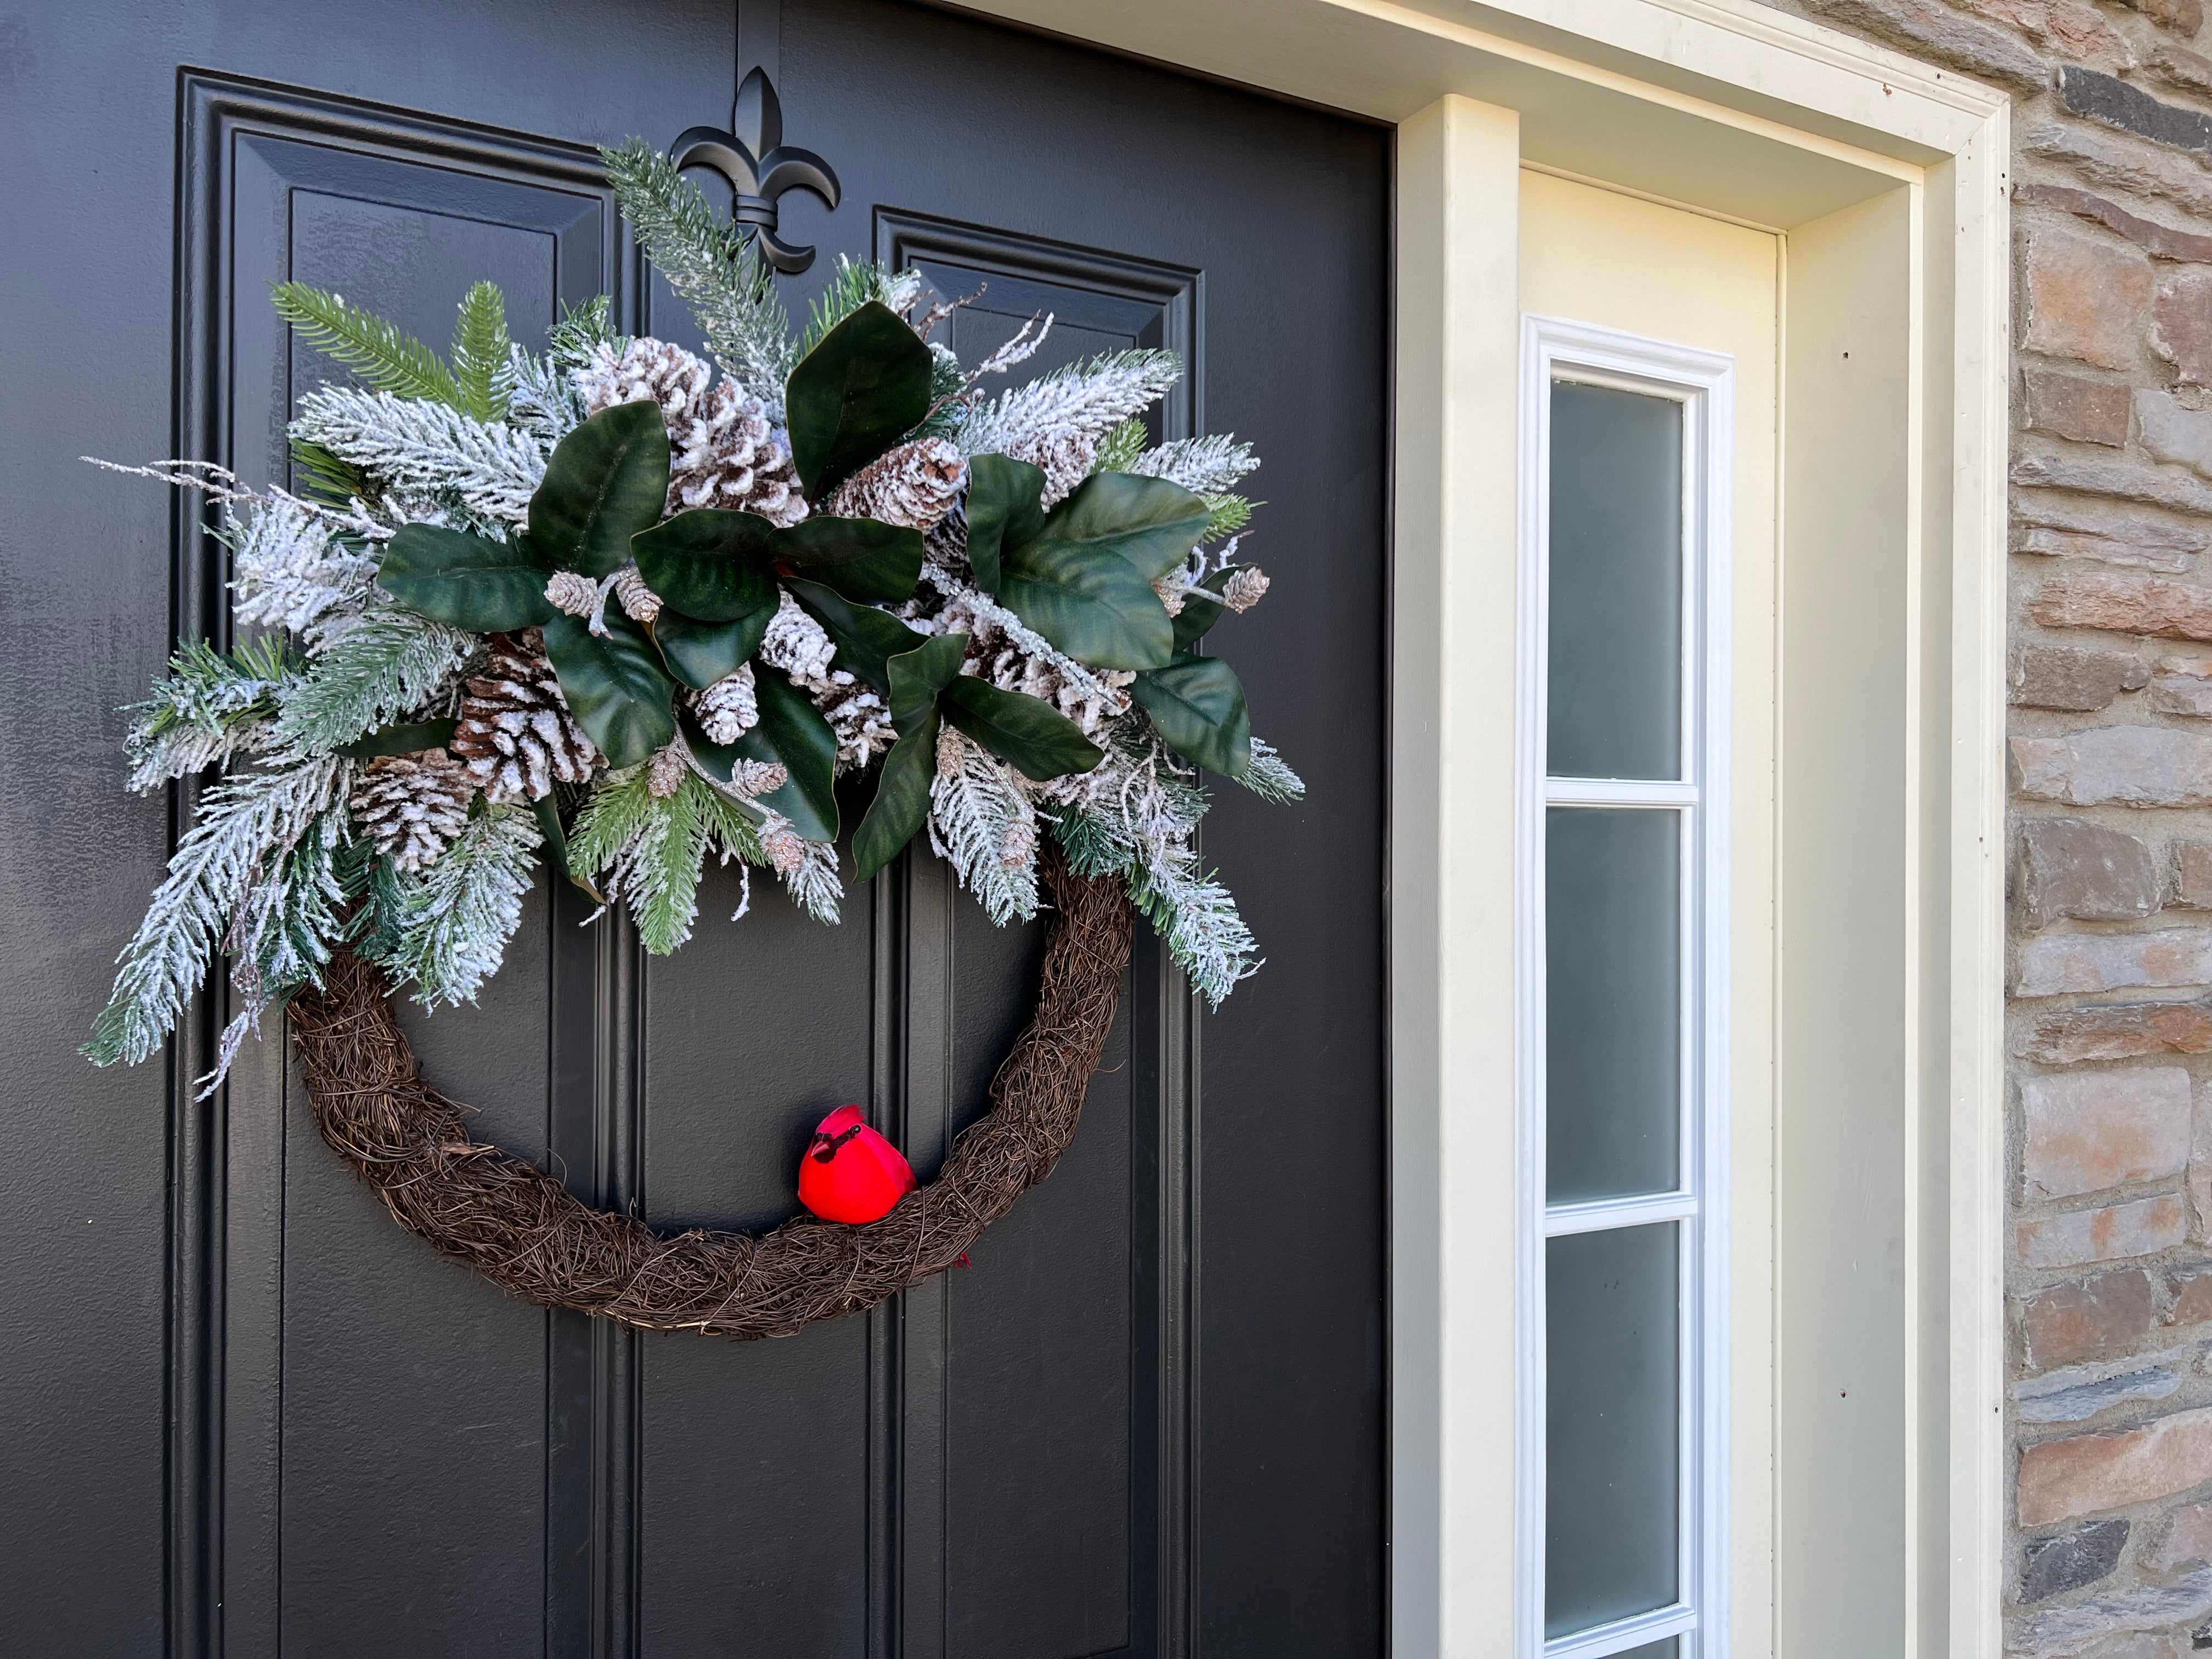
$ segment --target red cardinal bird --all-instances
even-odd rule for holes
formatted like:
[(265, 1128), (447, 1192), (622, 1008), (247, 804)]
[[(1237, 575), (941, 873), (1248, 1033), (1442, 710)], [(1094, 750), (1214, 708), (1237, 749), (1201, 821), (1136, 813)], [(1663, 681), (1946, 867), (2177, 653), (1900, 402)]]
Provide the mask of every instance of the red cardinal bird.
[(822, 1120), (800, 1164), (798, 1187), (800, 1203), (821, 1218), (848, 1224), (866, 1224), (887, 1215), (918, 1184), (908, 1160), (878, 1132), (866, 1124), (859, 1105), (848, 1103)]

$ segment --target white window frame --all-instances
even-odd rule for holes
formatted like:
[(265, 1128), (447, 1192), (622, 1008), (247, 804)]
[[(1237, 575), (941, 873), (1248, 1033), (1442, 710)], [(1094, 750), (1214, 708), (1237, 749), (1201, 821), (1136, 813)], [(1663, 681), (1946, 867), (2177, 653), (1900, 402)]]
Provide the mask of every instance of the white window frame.
[[(1518, 551), (1516, 985), (1518, 1489), (1518, 1659), (1600, 1659), (1672, 1636), (1683, 1638), (1683, 1659), (1724, 1659), (1728, 1648), (1728, 1211), (1730, 1036), (1729, 874), (1731, 575), (1735, 358), (1557, 318), (1524, 314), (1522, 322)], [(1546, 1243), (1553, 1236), (1662, 1222), (1680, 1223), (1681, 1498), (1680, 1578), (1690, 1600), (1550, 1642), (1544, 1635), (1547, 1454)], [(1665, 1195), (1547, 1206), (1545, 841), (1548, 809), (1563, 805), (1677, 811), (1681, 823), (1681, 1167), (1677, 1190)], [(1551, 386), (1561, 380), (1667, 398), (1684, 408), (1681, 781), (1671, 782), (1552, 778), (1547, 768)]]

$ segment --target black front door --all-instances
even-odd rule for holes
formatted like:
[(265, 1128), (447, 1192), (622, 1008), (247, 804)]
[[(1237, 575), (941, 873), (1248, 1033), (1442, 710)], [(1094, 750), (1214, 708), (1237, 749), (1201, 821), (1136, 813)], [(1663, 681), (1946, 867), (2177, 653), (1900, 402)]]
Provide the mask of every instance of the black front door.
[[(1172, 345), (1191, 366), (1162, 415), (1164, 435), (1233, 431), (1261, 449), (1255, 557), (1275, 579), (1234, 646), (1255, 725), (1309, 781), (1309, 804), (1283, 809), (1223, 789), (1205, 838), (1268, 957), (1218, 1014), (1202, 1012), (1142, 929), (1117, 1030), (1072, 1153), (957, 1271), (876, 1312), (757, 1345), (635, 1334), (513, 1302), (402, 1234), (319, 1140), (276, 1041), (251, 1050), (223, 1097), (192, 1103), (209, 1020), (160, 1071), (94, 1073), (73, 1053), (165, 853), (169, 815), (120, 793), (119, 717), (181, 629), (223, 633), (222, 569), (151, 486), (90, 473), (74, 457), (210, 456), (266, 479), (292, 399), (331, 369), (288, 338), (265, 298), (286, 277), (333, 289), (434, 340), (471, 280), (499, 281), (522, 333), (605, 289), (629, 327), (698, 344), (685, 310), (641, 269), (589, 146), (726, 119), (741, 62), (732, 0), (33, 4), (4, 33), (10, 186), (0, 666), (5, 700), (0, 1039), (11, 1077), (0, 1167), (10, 1271), (1, 1278), (0, 1650), (41, 1654), (842, 1656), (984, 1659), (1379, 1654), (1385, 1596), (1383, 867), (1387, 131), (896, 0), (789, 0), (775, 66), (791, 142), (823, 153), (843, 176), (842, 208), (786, 198), (783, 234), (823, 252), (786, 295), (799, 313), (839, 252), (919, 266), (948, 298), (982, 291), (951, 323), (963, 359), (1044, 310), (1058, 319), (1035, 369), (1121, 345)], [(660, 1224), (769, 1225), (790, 1212), (796, 1155), (827, 1106), (866, 1100), (927, 1176), (970, 1117), (1031, 996), (1042, 929), (995, 931), (926, 849), (888, 870), (825, 931), (769, 892), (734, 926), (735, 884), (709, 888), (693, 943), (648, 964), (623, 927), (546, 888), (483, 1007), (410, 1020), (428, 1070), (495, 1139)]]

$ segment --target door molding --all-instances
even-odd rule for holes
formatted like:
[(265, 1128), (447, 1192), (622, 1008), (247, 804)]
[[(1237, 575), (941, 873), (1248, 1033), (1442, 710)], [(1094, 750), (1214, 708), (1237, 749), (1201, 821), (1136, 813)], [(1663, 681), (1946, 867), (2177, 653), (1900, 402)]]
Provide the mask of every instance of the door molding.
[[(1881, 1591), (1913, 1654), (1996, 1651), (2002, 1568), (2002, 612), (2009, 299), (2007, 98), (1972, 80), (1748, 0), (970, 0), (965, 9), (1398, 125), (1392, 872), (1393, 1651), (1411, 1657), (1506, 1650), (1513, 1600), (1514, 1389), (1494, 1351), (1511, 1318), (1497, 1264), (1512, 1261), (1513, 1173), (1498, 1154), (1517, 1050), (1512, 1020), (1512, 568), (1516, 325), (1514, 206), (1523, 163), (1786, 234), (1782, 641), (1816, 647), (1813, 609), (1853, 599), (1879, 652), (1784, 651), (1782, 1091), (1836, 1104), (1835, 1083), (1797, 1073), (1843, 1018), (1869, 1019), (1895, 1060), (1870, 1097), (1899, 1127), (1902, 1287), (1888, 1318), (1903, 1412), (1886, 1452), (1901, 1466), (1903, 1564)], [(1818, 739), (1839, 734), (1881, 844), (1847, 847), (1819, 820), (1838, 800), (1809, 765)], [(1820, 898), (1821, 880), (1856, 882), (1887, 929), (1876, 946)], [(1853, 544), (1892, 553), (1875, 595), (1843, 581)], [(1846, 369), (1822, 352), (1844, 331), (1875, 357)], [(1801, 1628), (1778, 1625), (1791, 1652), (1825, 1652), (1810, 1615)]]
[[(271, 410), (268, 384), (240, 384), (240, 363), (270, 362), (286, 326), (264, 304), (233, 304), (242, 261), (280, 260), (294, 193), (351, 175), (372, 191), (418, 168), (426, 188), (501, 198), (520, 222), (551, 238), (562, 298), (614, 295), (625, 329), (637, 329), (644, 269), (592, 148), (189, 66), (178, 71), (174, 453), (215, 460), (261, 483), (289, 410), (289, 393)], [(266, 1264), (282, 1260), (288, 1066), (282, 1036), (247, 1047), (223, 1087), (203, 1100), (196, 1080), (210, 1069), (216, 1035), (234, 1011), (218, 975), (194, 999), (169, 1049), (167, 1616), (171, 1653), (276, 1653), (283, 1285)], [(628, 1618), (635, 1534), (635, 1333), (567, 1315), (549, 1324), (549, 1481), (590, 1497), (588, 1535), (548, 1538), (549, 1553), (588, 1554), (591, 1574), (547, 1577), (579, 1592), (548, 1601), (547, 1628), (587, 1651), (588, 1632)], [(581, 932), (582, 896), (556, 884), (553, 998), (566, 1017), (555, 1024), (550, 1056), (549, 1148), (594, 1202), (619, 1207), (636, 1197), (635, 945), (625, 927)], [(227, 561), (205, 500), (179, 490), (171, 518), (171, 622), (178, 637), (231, 644)], [(172, 796), (173, 834), (190, 823), (199, 785), (188, 779)]]

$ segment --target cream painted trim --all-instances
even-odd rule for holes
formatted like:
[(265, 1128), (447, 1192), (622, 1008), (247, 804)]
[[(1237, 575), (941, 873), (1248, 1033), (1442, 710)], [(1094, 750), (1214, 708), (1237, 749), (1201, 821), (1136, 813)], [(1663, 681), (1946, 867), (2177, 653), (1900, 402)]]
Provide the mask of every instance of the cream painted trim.
[(1394, 1364), (1393, 1650), (1407, 1659), (1488, 1659), (1497, 1608), (1511, 1605), (1512, 1400), (1471, 1281), (1511, 1261), (1511, 1182), (1492, 1148), (1461, 1145), (1453, 1125), (1513, 1076), (1510, 955), (1477, 947), (1512, 935), (1511, 733), (1472, 714), (1510, 703), (1515, 173), (1524, 161), (1725, 216), (1793, 229), (1903, 188), (1916, 205), (1905, 392), (1921, 447), (1907, 486), (1919, 532), (1905, 554), (1918, 578), (1905, 696), (1916, 743), (1899, 757), (1913, 818), (1903, 878), (1911, 896), (1913, 1115), (1943, 1111), (1909, 1151), (1915, 1161), (1911, 1440), (1928, 1455), (1899, 1521), (1913, 1542), (1907, 1650), (1967, 1659), (1997, 1652), (2003, 1540), (2002, 911), (2003, 577), (2008, 303), (2008, 101), (1970, 80), (1747, 0), (966, 0), (969, 9), (1399, 125), (1398, 351), (1393, 767)]
[[(1516, 688), (1516, 490), (1519, 326), (1517, 308), (1496, 301), (1517, 290), (1518, 125), (1511, 111), (1449, 98), (1418, 113), (1400, 129), (1391, 843), (1392, 975), (1392, 1035), (1393, 1651), (1413, 1656), (1468, 1651), (1461, 1635), (1492, 1626), (1516, 1599), (1516, 1389), (1493, 1290), (1472, 1267), (1509, 1280), (1518, 1243), (1516, 1162), (1458, 1101), (1470, 1087), (1511, 1093), (1516, 1056), (1514, 959), (1490, 943), (1513, 926), (1517, 854), (1514, 724), (1489, 712), (1513, 707)], [(1484, 914), (1463, 928), (1470, 898)]]

